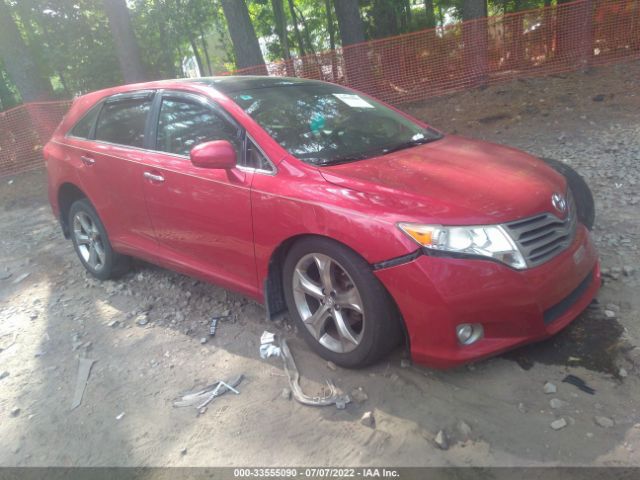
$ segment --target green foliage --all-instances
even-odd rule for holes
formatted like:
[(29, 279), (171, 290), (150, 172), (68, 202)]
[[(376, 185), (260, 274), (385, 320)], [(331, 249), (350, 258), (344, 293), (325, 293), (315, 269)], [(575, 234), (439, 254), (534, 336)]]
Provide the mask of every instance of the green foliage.
[[(121, 83), (122, 79), (107, 18), (103, 10), (102, 0), (0, 0), (7, 3), (26, 43), (32, 51), (40, 70), (50, 79), (58, 97), (69, 97)], [(182, 61), (196, 52), (204, 72), (222, 73), (233, 68), (233, 50), (219, 0), (127, 0), (131, 18), (146, 70), (156, 79), (183, 76)], [(462, 18), (463, 0), (360, 0), (360, 10), (367, 38), (374, 39), (424, 29), (432, 17), (437, 25)], [(296, 35), (288, 0), (283, 0), (287, 29), (286, 34), (291, 55), (300, 55), (300, 41), (306, 54), (330, 49), (328, 19), (331, 18), (336, 44), (341, 45), (334, 8), (327, 14), (325, 0), (293, 0), (294, 11), (300, 36)], [(268, 61), (277, 60), (286, 56), (276, 30), (272, 0), (246, 0), (255, 30)], [(543, 0), (488, 0), (488, 12), (493, 15), (540, 7), (551, 2)], [(20, 101), (16, 91), (0, 64), (0, 108), (5, 109)], [(433, 6), (432, 16), (425, 10), (428, 4)]]

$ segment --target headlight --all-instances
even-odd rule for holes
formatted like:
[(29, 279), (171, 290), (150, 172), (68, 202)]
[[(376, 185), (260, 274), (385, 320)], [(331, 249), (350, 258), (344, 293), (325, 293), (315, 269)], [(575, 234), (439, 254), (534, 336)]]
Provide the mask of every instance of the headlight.
[(507, 232), (500, 225), (482, 226), (449, 227), (436, 225), (422, 225), (407, 223), (398, 223), (399, 228), (420, 245), (431, 250), (487, 257), (497, 260), (517, 269), (523, 269), (527, 267), (524, 258)]

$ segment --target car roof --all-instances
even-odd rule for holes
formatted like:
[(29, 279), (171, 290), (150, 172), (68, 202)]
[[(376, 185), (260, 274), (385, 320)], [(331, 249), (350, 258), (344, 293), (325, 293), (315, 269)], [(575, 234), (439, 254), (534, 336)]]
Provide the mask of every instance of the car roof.
[(322, 84), (326, 83), (315, 80), (304, 79), (293, 77), (257, 76), (219, 76), (215, 77), (206, 77), (191, 79), (185, 79), (180, 81), (192, 83), (196, 83), (214, 88), (224, 94), (253, 89), (283, 86), (310, 84)]

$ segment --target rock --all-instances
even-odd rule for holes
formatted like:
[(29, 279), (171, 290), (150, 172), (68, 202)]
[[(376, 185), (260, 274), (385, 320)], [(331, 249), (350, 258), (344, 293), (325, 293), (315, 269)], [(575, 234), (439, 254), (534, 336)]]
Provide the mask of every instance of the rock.
[(201, 339), (200, 337), (200, 343), (203, 344), (207, 343), (207, 339), (206, 337), (202, 337)]
[(10, 414), (12, 417), (16, 417), (20, 414), (21, 410), (20, 408), (16, 407), (11, 410)]
[(624, 368), (620, 368), (618, 372), (618, 375), (622, 378), (626, 378), (628, 375), (628, 373), (626, 369)]
[(144, 326), (148, 324), (149, 323), (148, 314), (147, 312), (143, 312), (136, 316), (135, 323), (140, 326)]
[(372, 428), (375, 428), (375, 419), (372, 411), (366, 411), (362, 416), (360, 420), (360, 423), (365, 426)]
[(551, 423), (550, 425), (553, 430), (559, 430), (564, 428), (567, 426), (567, 422), (563, 417), (552, 422)]
[(527, 409), (524, 403), (520, 402), (517, 407), (518, 411), (522, 413), (527, 413)]
[(595, 417), (594, 418), (594, 422), (599, 426), (605, 428), (610, 428), (614, 426), (614, 421), (611, 419), (607, 417), (601, 416), (597, 416)]
[(457, 425), (457, 429), (460, 434), (461, 438), (465, 441), (469, 440), (471, 436), (472, 430), (470, 426), (463, 420), (460, 420)]
[(1, 372), (0, 373), (0, 380), (1, 380), (9, 376), (11, 374), (7, 371), (3, 371)]
[(554, 398), (549, 401), (551, 408), (557, 409), (562, 408), (568, 406), (568, 402), (555, 398)]
[(408, 368), (412, 365), (411, 364), (410, 360), (406, 359), (402, 359), (400, 363), (401, 368)]
[(188, 448), (183, 448), (180, 452), (180, 453), (182, 456), (186, 455), (188, 450), (186, 449)]
[(363, 403), (368, 400), (368, 396), (366, 392), (361, 388), (363, 387), (360, 387), (356, 389), (352, 389), (350, 397), (357, 403)]
[(605, 96), (604, 94), (598, 94), (592, 97), (592, 101), (596, 102), (600, 102), (604, 101), (606, 97)]
[(623, 274), (626, 276), (633, 276), (633, 275), (635, 271), (634, 267), (628, 265), (623, 267)]
[(556, 385), (550, 382), (546, 382), (543, 387), (543, 390), (545, 394), (552, 394), (557, 392), (557, 388)]
[(112, 327), (113, 328), (118, 326), (119, 325), (119, 321), (117, 320), (113, 320), (107, 324), (108, 327)]
[(291, 390), (287, 387), (284, 387), (281, 393), (281, 397), (286, 400), (290, 400), (292, 395), (292, 394)]
[(333, 371), (335, 371), (337, 370), (337, 366), (332, 361), (328, 361), (327, 364), (327, 368), (328, 368)]
[(616, 318), (616, 314), (615, 311), (611, 310), (604, 310), (604, 312), (605, 318), (610, 320)]
[(434, 439), (436, 446), (442, 450), (446, 450), (449, 448), (449, 444), (448, 439), (446, 433), (442, 430), (440, 430), (437, 434)]

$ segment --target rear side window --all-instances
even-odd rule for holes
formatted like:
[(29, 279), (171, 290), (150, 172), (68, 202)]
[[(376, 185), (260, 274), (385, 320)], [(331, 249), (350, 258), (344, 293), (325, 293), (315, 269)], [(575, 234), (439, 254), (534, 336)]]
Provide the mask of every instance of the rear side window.
[(236, 152), (240, 151), (241, 143), (238, 129), (212, 108), (208, 106), (181, 99), (164, 98), (162, 102), (158, 123), (156, 149), (161, 151), (179, 155), (189, 156), (191, 149), (202, 143), (215, 140), (228, 140), (235, 146)]
[(134, 99), (125, 99), (106, 103), (99, 115), (96, 130), (95, 138), (102, 141), (129, 146), (138, 147), (143, 147), (144, 143), (144, 135), (147, 116), (151, 106), (151, 98), (136, 98)]
[(70, 136), (86, 139), (90, 138), (94, 124), (102, 106), (102, 104), (98, 104), (91, 109), (79, 120), (70, 132)]

